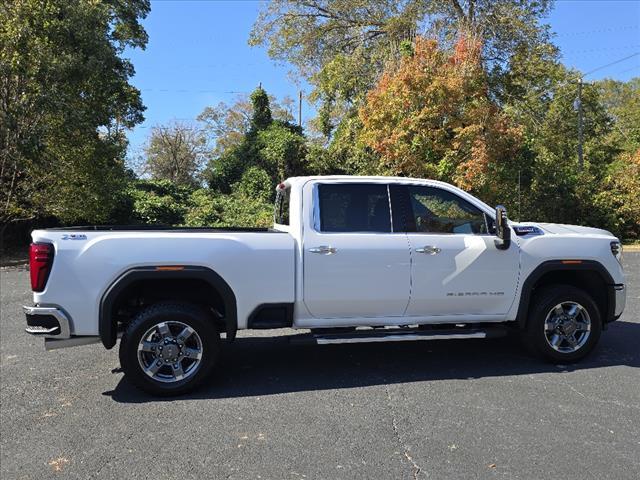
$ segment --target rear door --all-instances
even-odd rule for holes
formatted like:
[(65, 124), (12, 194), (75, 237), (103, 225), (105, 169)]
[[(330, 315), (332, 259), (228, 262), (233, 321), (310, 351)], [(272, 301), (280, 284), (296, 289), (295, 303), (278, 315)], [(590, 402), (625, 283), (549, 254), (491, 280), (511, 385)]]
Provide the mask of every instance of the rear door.
[(391, 217), (388, 185), (384, 183), (332, 183), (308, 183), (304, 188), (313, 188), (313, 217), (310, 228), (305, 229), (303, 251), (303, 291), (304, 303), (312, 315), (319, 318), (342, 318), (402, 316), (408, 304), (410, 275), (409, 247), (405, 233), (393, 233), (391, 225)]
[(493, 230), (493, 219), (453, 190), (433, 186), (419, 185), (400, 186), (405, 200), (405, 211), (408, 216), (406, 227), (411, 248), (412, 274), (411, 300), (407, 312), (408, 316), (465, 315), (490, 315), (498, 317), (507, 313), (515, 297), (519, 273), (519, 248), (516, 241), (505, 251), (496, 248)]

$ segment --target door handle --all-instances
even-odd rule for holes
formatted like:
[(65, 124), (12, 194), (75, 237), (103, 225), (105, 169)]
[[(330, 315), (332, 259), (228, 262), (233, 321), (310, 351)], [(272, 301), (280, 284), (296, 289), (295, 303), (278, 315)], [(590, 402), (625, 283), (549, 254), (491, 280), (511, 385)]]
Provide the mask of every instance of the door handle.
[(418, 248), (415, 249), (416, 252), (425, 254), (432, 255), (438, 254), (441, 250), (439, 247), (428, 245), (426, 245), (426, 246)]
[(314, 247), (309, 249), (309, 252), (314, 253), (316, 253), (325, 255), (329, 255), (333, 254), (337, 252), (337, 249), (333, 247), (329, 246), (320, 246), (318, 247)]

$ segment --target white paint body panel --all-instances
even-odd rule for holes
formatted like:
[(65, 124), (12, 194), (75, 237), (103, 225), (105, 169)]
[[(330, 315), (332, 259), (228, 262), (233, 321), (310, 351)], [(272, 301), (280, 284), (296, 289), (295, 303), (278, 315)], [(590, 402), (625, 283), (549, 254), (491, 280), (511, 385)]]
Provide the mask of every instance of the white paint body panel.
[(239, 232), (219, 233), (143, 231), (111, 232), (90, 231), (80, 232), (87, 236), (87, 241), (62, 240), (62, 231), (33, 231), (33, 241), (50, 242), (55, 245), (55, 258), (49, 280), (44, 292), (34, 294), (34, 302), (42, 305), (53, 304), (61, 307), (70, 315), (73, 335), (98, 335), (98, 311), (101, 298), (112, 282), (129, 269), (142, 266), (173, 265), (188, 265), (209, 267), (224, 278), (236, 295), (239, 328), (246, 328), (246, 320), (255, 307), (263, 303), (294, 302), (294, 240), (286, 233), (259, 233)]
[[(344, 318), (385, 316), (390, 317), (399, 317), (403, 315), (409, 302), (410, 278), (410, 262), (407, 241), (405, 235), (391, 235), (371, 233), (340, 233), (324, 234), (311, 231), (305, 236), (303, 260), (304, 264), (303, 295), (304, 303), (312, 315), (317, 318)], [(312, 253), (311, 249), (320, 246), (329, 246), (336, 249), (335, 254), (324, 254)]]
[[(491, 315), (501, 319), (506, 315), (514, 301), (519, 279), (520, 248), (515, 241), (508, 250), (498, 250), (495, 245), (495, 237), (488, 235), (458, 234), (447, 235), (409, 233), (408, 236), (411, 244), (412, 274), (411, 300), (406, 315), (410, 316), (431, 315)], [(432, 246), (439, 249), (438, 254), (417, 253), (417, 248)]]
[[(98, 335), (98, 311), (101, 298), (114, 280), (131, 268), (162, 265), (190, 265), (211, 268), (227, 282), (236, 295), (239, 329), (246, 328), (248, 316), (259, 305), (265, 303), (294, 303), (294, 328), (371, 325), (375, 326), (432, 323), (492, 322), (515, 320), (523, 282), (538, 265), (549, 260), (574, 258), (599, 261), (617, 284), (625, 283), (622, 268), (610, 251), (610, 242), (617, 239), (606, 231), (585, 227), (539, 224), (545, 235), (512, 236), (512, 247), (506, 251), (495, 250), (492, 236), (471, 235), (391, 234), (325, 234), (314, 231), (312, 186), (319, 182), (349, 183), (356, 182), (417, 184), (449, 189), (493, 217), (493, 209), (469, 194), (441, 182), (403, 178), (341, 177), (298, 177), (285, 181), (291, 191), (290, 226), (275, 225), (281, 233), (252, 232), (125, 231), (72, 231), (86, 236), (86, 240), (63, 240), (64, 230), (38, 230), (31, 233), (34, 241), (52, 243), (56, 249), (53, 266), (45, 291), (33, 295), (34, 304), (61, 307), (71, 318), (71, 333), (75, 335)], [(334, 255), (309, 254), (307, 249), (327, 244), (338, 249)], [(442, 248), (438, 255), (417, 254), (412, 250), (425, 244)], [(498, 298), (473, 293), (505, 292)], [(459, 292), (472, 293), (461, 297), (446, 295)]]

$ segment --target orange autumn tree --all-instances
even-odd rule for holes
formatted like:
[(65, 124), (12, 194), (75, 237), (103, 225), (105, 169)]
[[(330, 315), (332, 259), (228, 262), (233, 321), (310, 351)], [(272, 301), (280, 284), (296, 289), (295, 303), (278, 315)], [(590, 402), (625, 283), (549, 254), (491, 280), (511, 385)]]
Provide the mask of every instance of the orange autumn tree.
[(463, 188), (493, 197), (497, 195), (497, 171), (517, 154), (523, 133), (489, 98), (486, 77), (481, 61), (481, 44), (465, 37), (459, 40), (452, 52), (443, 50), (435, 40), (417, 37), (410, 55), (402, 57), (398, 63), (387, 68), (375, 88), (368, 93), (365, 103), (358, 112), (362, 123), (361, 140), (379, 155), (380, 161), (375, 169), (379, 174), (412, 176), (434, 178), (452, 182)]

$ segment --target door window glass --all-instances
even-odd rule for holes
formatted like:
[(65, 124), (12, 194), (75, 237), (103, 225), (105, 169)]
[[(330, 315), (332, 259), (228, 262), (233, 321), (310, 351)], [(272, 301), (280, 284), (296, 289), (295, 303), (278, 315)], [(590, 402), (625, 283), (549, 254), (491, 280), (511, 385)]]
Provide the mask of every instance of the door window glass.
[(416, 232), (422, 233), (471, 234), (488, 234), (487, 221), (483, 212), (465, 200), (453, 193), (436, 187), (418, 186), (409, 186), (409, 196), (413, 217)]
[(385, 184), (319, 184), (318, 188), (320, 231), (325, 232), (391, 232), (391, 227), (388, 192)]

